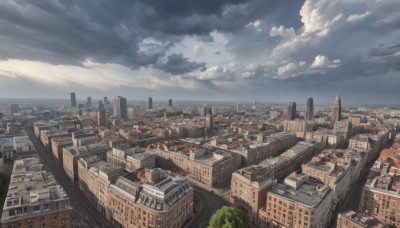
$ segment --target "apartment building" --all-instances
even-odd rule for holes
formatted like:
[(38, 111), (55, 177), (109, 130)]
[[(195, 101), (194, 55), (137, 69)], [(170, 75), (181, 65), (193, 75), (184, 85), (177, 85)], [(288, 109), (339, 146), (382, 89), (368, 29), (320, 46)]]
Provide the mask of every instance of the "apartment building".
[(277, 182), (274, 180), (268, 177), (268, 169), (262, 166), (253, 165), (237, 170), (232, 174), (231, 187), (230, 201), (233, 206), (241, 209), (246, 212), (249, 216), (251, 224), (257, 224), (258, 220), (258, 209), (263, 205), (264, 205), (268, 190), (272, 188)]
[(398, 208), (400, 204), (400, 177), (386, 174), (382, 176), (372, 177), (368, 180), (366, 185), (364, 186), (361, 198), (359, 210), (362, 213), (368, 216), (376, 218), (382, 222), (396, 227), (400, 227), (400, 214)]
[(51, 139), (52, 150), (52, 154), (58, 164), (63, 164), (63, 149), (66, 147), (72, 146), (73, 145), (72, 140), (73, 139), (69, 136), (65, 137), (55, 137)]
[(173, 143), (169, 144), (159, 144), (155, 151), (156, 151), (158, 157), (158, 162), (161, 167), (169, 168), (171, 164), (175, 165), (188, 175), (191, 179), (195, 180), (210, 187), (222, 186), (225, 184), (230, 182), (232, 173), (241, 167), (241, 157), (237, 154), (221, 150), (217, 150), (206, 148), (192, 147), (179, 143)]
[(268, 171), (267, 176), (278, 180), (282, 180), (291, 173), (300, 169), (302, 165), (310, 161), (312, 157), (324, 149), (325, 146), (324, 143), (318, 142), (314, 140), (308, 140), (299, 142), (295, 145), (287, 150), (277, 157), (266, 159), (260, 162), (259, 165), (266, 167)]
[(132, 173), (119, 177), (114, 183), (110, 185), (108, 197), (108, 203), (112, 216), (114, 225), (118, 227), (159, 227), (178, 228), (183, 226), (191, 217), (193, 212), (193, 189), (185, 177), (158, 169), (146, 169), (142, 172)]
[(111, 220), (111, 215), (109, 209), (107, 205), (109, 186), (120, 176), (124, 175), (124, 169), (120, 166), (116, 166), (112, 164), (106, 162), (102, 160), (96, 155), (91, 155), (93, 156), (83, 157), (78, 160), (78, 184), (80, 189), (85, 195), (97, 208), (105, 217), (106, 219)]
[(157, 154), (152, 151), (145, 151), (138, 148), (132, 148), (128, 147), (124, 148), (117, 148), (113, 147), (111, 151), (107, 152), (107, 162), (124, 167), (128, 172), (133, 172), (139, 169), (144, 168), (156, 168), (156, 162)]
[(66, 173), (71, 179), (73, 182), (78, 181), (78, 175), (79, 177), (77, 162), (79, 158), (95, 155), (99, 156), (99, 158), (105, 161), (106, 159), (106, 154), (111, 148), (104, 142), (101, 142), (97, 143), (84, 146), (74, 147), (76, 146), (65, 147), (63, 150), (63, 167)]
[(348, 211), (340, 213), (339, 213), (337, 221), (337, 228), (390, 228), (390, 226), (379, 221), (378, 219), (360, 214), (353, 211)]
[(285, 179), (284, 183), (277, 183), (272, 189), (268, 191), (265, 206), (259, 210), (260, 226), (263, 227), (290, 227), (313, 228), (324, 228), (328, 226), (332, 214), (330, 210), (332, 205), (333, 193), (331, 189), (328, 186), (309, 181), (308, 181), (306, 175), (293, 173)]
[(72, 228), (71, 214), (73, 209), (70, 204), (68, 196), (57, 182), (51, 173), (42, 170), (43, 166), (38, 158), (25, 158), (27, 159), (16, 160), (14, 164), (7, 195), (4, 205), (1, 219), (2, 227), (25, 227), (29, 228), (38, 227), (49, 227)]

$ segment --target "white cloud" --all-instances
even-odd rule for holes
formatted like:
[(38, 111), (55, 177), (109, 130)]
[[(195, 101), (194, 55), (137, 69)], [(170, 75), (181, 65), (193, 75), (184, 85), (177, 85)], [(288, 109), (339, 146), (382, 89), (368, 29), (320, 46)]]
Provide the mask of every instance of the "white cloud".
[(305, 61), (301, 61), (297, 63), (293, 62), (291, 62), (285, 65), (278, 68), (277, 73), (280, 79), (292, 77), (296, 77), (304, 73), (307, 67)]
[(193, 46), (193, 53), (197, 56), (203, 56), (204, 54), (204, 50), (202, 46), (198, 44), (197, 44)]
[(360, 14), (354, 14), (350, 15), (347, 19), (348, 22), (355, 23), (363, 20), (372, 14), (371, 13), (370, 11), (369, 11), (364, 12), (366, 13)]
[(52, 86), (66, 86), (74, 83), (93, 89), (107, 91), (112, 87), (117, 87), (126, 86), (134, 88), (152, 89), (156, 89), (168, 87), (185, 88), (193, 88), (193, 82), (182, 80), (163, 80), (156, 76), (156, 74), (164, 74), (163, 72), (147, 68), (143, 68), (137, 71), (133, 71), (129, 68), (118, 64), (103, 64), (87, 60), (82, 63), (83, 67), (67, 65), (56, 65), (38, 61), (31, 61), (12, 59), (0, 61), (0, 75), (14, 78), (17, 77), (22, 77)]
[(190, 73), (185, 78), (201, 80), (216, 81), (230, 81), (234, 79), (235, 70), (234, 70), (236, 66), (235, 65), (231, 63), (232, 64), (221, 65), (217, 65), (210, 67), (204, 71), (202, 71)]
[(310, 69), (316, 69), (331, 68), (335, 68), (339, 66), (341, 62), (339, 59), (336, 59), (332, 61), (329, 60), (329, 58), (323, 55), (317, 55), (314, 60), (314, 62), (310, 65)]
[(272, 37), (279, 36), (287, 40), (292, 39), (296, 37), (296, 35), (295, 31), (293, 27), (289, 28), (285, 28), (284, 26), (280, 26), (278, 27), (272, 27), (269, 33), (270, 36)]
[(262, 26), (261, 28), (262, 23), (261, 20), (258, 19), (254, 21), (249, 23), (249, 24), (246, 25), (246, 27), (252, 27), (257, 31), (259, 32), (262, 31)]

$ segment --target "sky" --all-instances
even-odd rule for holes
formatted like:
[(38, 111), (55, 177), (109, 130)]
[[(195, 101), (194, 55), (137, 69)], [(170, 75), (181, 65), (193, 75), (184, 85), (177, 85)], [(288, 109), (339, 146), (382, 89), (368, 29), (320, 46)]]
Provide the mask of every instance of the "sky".
[(68, 98), (70, 92), (76, 92), (77, 98), (106, 96), (113, 97), (120, 95), (130, 99), (143, 100), (150, 96), (155, 100), (173, 100), (264, 101), (278, 102), (295, 101), (305, 103), (309, 96), (314, 97), (314, 103), (332, 102), (338, 92), (344, 103), (399, 104), (400, 97), (400, 0), (205, 0), (201, 1), (177, 0), (122, 0), (118, 1), (100, 0), (1, 0), (0, 5), (0, 97), (35, 98)]

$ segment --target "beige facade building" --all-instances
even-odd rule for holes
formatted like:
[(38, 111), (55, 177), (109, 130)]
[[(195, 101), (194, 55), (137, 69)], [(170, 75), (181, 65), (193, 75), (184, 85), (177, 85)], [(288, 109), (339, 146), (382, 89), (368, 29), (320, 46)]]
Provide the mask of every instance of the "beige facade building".
[(106, 159), (106, 153), (111, 149), (105, 142), (101, 142), (99, 143), (91, 144), (86, 146), (74, 147), (76, 146), (65, 147), (63, 150), (63, 167), (66, 173), (71, 179), (73, 182), (78, 181), (78, 167), (77, 162), (79, 158), (86, 157), (93, 155), (97, 155), (101, 159), (105, 161)]
[(85, 195), (97, 208), (105, 217), (106, 219), (111, 220), (111, 215), (109, 209), (107, 205), (109, 186), (120, 176), (124, 175), (124, 171), (122, 167), (113, 165), (102, 160), (97, 156), (93, 155), (94, 156), (85, 157), (78, 159), (78, 171), (79, 175), (78, 180), (79, 188)]
[(72, 136), (73, 146), (77, 147), (79, 146), (83, 146), (99, 142), (100, 139), (99, 138), (93, 131), (89, 130), (80, 130), (82, 131), (74, 132), (73, 131)]
[(284, 151), (295, 145), (299, 141), (296, 137), (294, 133), (290, 132), (279, 132), (270, 135), (263, 143), (259, 143), (244, 145), (240, 147), (230, 149), (229, 143), (221, 145), (218, 144), (217, 146), (223, 149), (228, 150), (234, 153), (241, 154), (244, 165), (247, 166), (257, 164), (263, 160), (271, 157), (275, 157), (279, 155)]
[(124, 167), (128, 172), (133, 172), (139, 169), (144, 168), (156, 168), (156, 162), (157, 154), (152, 151), (145, 151), (138, 148), (132, 148), (113, 148), (111, 151), (107, 152), (107, 162)]
[(220, 150), (216, 150), (214, 151), (207, 148), (193, 148), (181, 147), (182, 151), (176, 151), (177, 147), (171, 145), (169, 149), (167, 144), (159, 146), (156, 150), (158, 157), (159, 164), (163, 167), (167, 168), (171, 166), (171, 163), (176, 166), (186, 173), (192, 179), (210, 187), (224, 186), (223, 185), (230, 182), (232, 173), (241, 167), (241, 157), (237, 154)]
[(325, 129), (318, 129), (317, 131), (309, 132), (308, 131), (305, 135), (305, 139), (308, 140), (315, 140), (326, 143), (327, 147), (330, 148), (342, 148), (345, 144), (345, 139), (342, 134), (340, 134), (337, 132), (331, 130)]
[(66, 147), (72, 146), (72, 138), (69, 136), (65, 137), (55, 137), (51, 139), (52, 145), (52, 152), (53, 156), (58, 163), (59, 164), (63, 164), (63, 149)]
[(52, 174), (42, 170), (43, 166), (40, 162), (38, 158), (28, 158), (20, 160), (15, 160), (7, 195), (4, 205), (1, 219), (2, 227), (24, 227), (28, 228), (39, 227), (49, 227), (72, 228), (71, 214), (73, 209), (69, 203), (69, 199), (63, 188), (59, 186)]
[(193, 189), (184, 177), (170, 173), (164, 173), (159, 169), (147, 169), (142, 173), (131, 173), (125, 176), (119, 177), (114, 183), (110, 185), (108, 197), (108, 204), (113, 218), (112, 222), (117, 227), (152, 227), (159, 228), (163, 227), (174, 228), (182, 227), (191, 217), (193, 212)]
[(284, 152), (280, 155), (276, 157), (267, 159), (259, 163), (260, 166), (266, 167), (268, 171), (266, 175), (271, 178), (276, 179), (279, 181), (282, 180), (291, 173), (300, 169), (302, 165), (310, 161), (312, 157), (316, 155), (319, 151), (323, 150), (325, 146), (324, 143), (319, 142), (312, 140), (303, 141), (299, 142), (295, 145)]
[(376, 177), (370, 179), (364, 187), (361, 198), (359, 211), (364, 214), (368, 216), (376, 218), (382, 222), (396, 227), (400, 227), (400, 215), (399, 211), (400, 199), (400, 177), (398, 176), (385, 175)]
[(360, 214), (353, 211), (348, 211), (346, 212), (341, 213), (338, 215), (337, 224), (336, 228), (390, 228), (390, 226), (381, 222), (377, 219)]
[(315, 125), (315, 123), (311, 121), (297, 120), (293, 120), (289, 121), (285, 120), (284, 123), (284, 131), (289, 131), (295, 133), (297, 138), (305, 138), (307, 132), (311, 132), (314, 131)]
[(230, 201), (233, 206), (239, 208), (248, 213), (251, 223), (257, 224), (258, 220), (258, 209), (265, 204), (265, 200), (267, 195), (268, 190), (272, 188), (276, 184), (276, 180), (274, 180), (268, 177), (268, 169), (262, 166), (253, 165), (238, 170), (232, 174), (231, 187)]
[(276, 185), (268, 192), (265, 206), (259, 210), (260, 226), (263, 227), (279, 227), (324, 228), (328, 226), (332, 215), (331, 210), (333, 194), (331, 189), (327, 186), (308, 181), (306, 176), (302, 174), (297, 174), (293, 173), (285, 179), (284, 184), (279, 183)]
[(349, 161), (333, 160), (326, 159), (324, 158), (314, 157), (313, 160), (302, 166), (302, 173), (306, 175), (309, 178), (318, 181), (318, 182), (328, 186), (333, 190), (333, 197), (334, 201), (330, 212), (334, 211), (336, 206), (339, 206), (344, 199), (350, 187), (354, 180), (352, 175), (353, 169)]
[(44, 130), (40, 132), (40, 139), (43, 145), (48, 152), (51, 152), (52, 147), (51, 143), (51, 139), (55, 137), (61, 137), (70, 136), (69, 132), (67, 130), (49, 129), (48, 130)]

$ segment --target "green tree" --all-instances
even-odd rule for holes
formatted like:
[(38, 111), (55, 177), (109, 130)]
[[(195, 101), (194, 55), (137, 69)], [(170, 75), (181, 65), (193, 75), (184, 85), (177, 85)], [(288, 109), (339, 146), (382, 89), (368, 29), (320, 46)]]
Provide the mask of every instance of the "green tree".
[(209, 228), (244, 228), (248, 227), (249, 218), (248, 218), (247, 214), (240, 210), (236, 208), (224, 206), (224, 207), (216, 211), (212, 217), (211, 218), (209, 224)]

